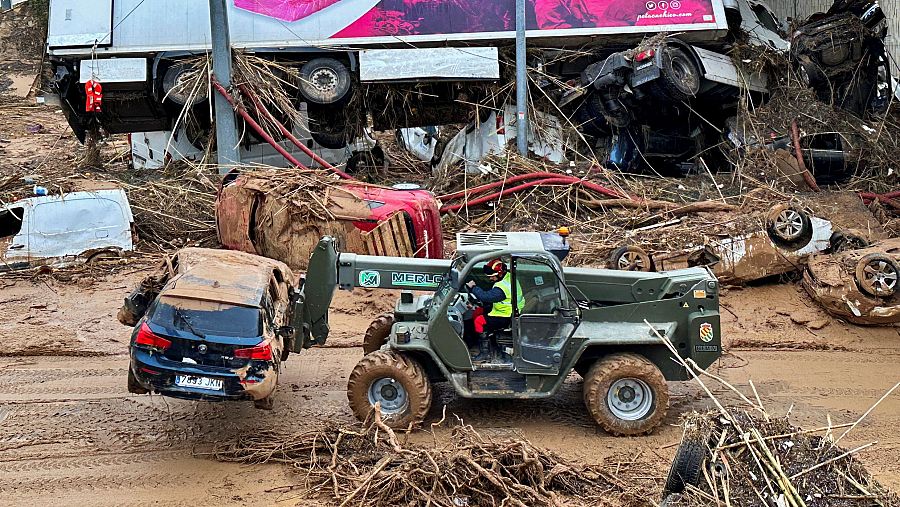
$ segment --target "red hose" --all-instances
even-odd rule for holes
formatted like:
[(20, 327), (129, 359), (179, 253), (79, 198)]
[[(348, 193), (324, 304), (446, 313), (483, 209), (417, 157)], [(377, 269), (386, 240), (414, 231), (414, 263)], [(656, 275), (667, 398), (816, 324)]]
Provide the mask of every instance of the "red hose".
[(290, 130), (285, 127), (281, 122), (276, 119), (259, 99), (254, 92), (242, 84), (238, 87), (243, 93), (252, 99), (258, 111), (270, 119), (279, 129), (283, 135), (310, 157), (324, 168), (335, 173), (343, 179), (353, 180), (354, 178), (335, 167), (317, 155), (310, 149), (295, 137)]
[(819, 192), (820, 190), (815, 179), (806, 166), (800, 142), (799, 128), (796, 120), (792, 120), (791, 127), (792, 141), (794, 146), (795, 154), (799, 166), (801, 170), (801, 174), (804, 180), (813, 192)]
[(438, 196), (441, 201), (449, 201), (464, 196), (471, 196), (502, 185), (516, 182), (528, 179), (561, 177), (566, 176), (557, 173), (545, 172), (534, 172), (510, 177), (505, 179), (467, 189), (449, 194)]
[(462, 204), (450, 205), (444, 206), (439, 210), (443, 213), (457, 211), (466, 206), (475, 206), (533, 187), (541, 185), (572, 185), (581, 184), (588, 188), (612, 197), (621, 198), (619, 194), (600, 185), (574, 177), (569, 176), (557, 175), (557, 177), (543, 179), (531, 181), (509, 188), (505, 188), (501, 191), (485, 196), (480, 197)]
[(246, 111), (240, 104), (236, 104), (234, 99), (224, 87), (213, 77), (211, 81), (214, 86), (228, 101), (235, 108), (236, 112), (242, 116), (251, 128), (255, 131), (267, 142), (287, 160), (292, 164), (303, 170), (310, 170), (301, 163), (282, 147), (268, 134), (264, 130)]
[(896, 210), (900, 210), (900, 202), (896, 201), (893, 197), (900, 197), (900, 192), (893, 192), (886, 194), (864, 193), (859, 194), (860, 197), (867, 205), (876, 200), (885, 204)]

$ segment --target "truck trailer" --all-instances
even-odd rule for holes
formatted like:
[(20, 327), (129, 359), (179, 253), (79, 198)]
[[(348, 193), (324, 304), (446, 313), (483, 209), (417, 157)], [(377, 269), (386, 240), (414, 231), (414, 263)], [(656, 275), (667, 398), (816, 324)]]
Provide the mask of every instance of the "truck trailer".
[[(463, 105), (479, 103), (481, 85), (499, 82), (506, 60), (501, 54), (515, 39), (515, 0), (229, 0), (227, 9), (232, 48), (296, 69), (290, 78), (297, 89), (295, 105), (309, 117), (311, 138), (328, 149), (357, 138), (359, 132), (334, 132), (334, 126), (349, 113), (368, 115), (376, 128), (413, 127), (467, 121), (472, 109)], [(618, 101), (628, 108), (653, 107), (656, 101), (620, 100), (620, 90), (637, 92), (651, 85), (670, 92), (660, 100), (680, 103), (687, 97), (742, 87), (765, 89), (759, 78), (743, 76), (722, 52), (733, 29), (740, 25), (757, 42), (786, 50), (788, 44), (772, 30), (774, 19), (763, 4), (749, 0), (617, 0), (610, 2), (575, 0), (533, 0), (526, 3), (529, 46), (542, 49), (529, 58), (529, 67), (541, 67), (577, 90), (560, 99), (583, 108), (604, 124), (620, 125), (627, 118), (613, 102)], [(184, 62), (211, 51), (209, 13), (206, 1), (99, 0), (91, 2), (50, 0), (48, 51), (54, 70), (54, 85), (69, 123), (81, 141), (88, 130), (102, 127), (107, 133), (171, 132), (186, 106), (209, 117), (208, 90), (187, 98), (176, 86), (192, 68)], [(408, 100), (392, 105), (382, 92), (365, 94), (364, 107), (351, 99), (361, 91), (378, 86), (403, 91)], [(638, 42), (657, 33), (678, 33), (634, 55)], [(585, 57), (560, 61), (559, 52), (575, 48)], [(100, 97), (102, 108), (87, 101)], [(208, 132), (192, 138), (208, 141)], [(764, 13), (770, 23), (757, 19)]]

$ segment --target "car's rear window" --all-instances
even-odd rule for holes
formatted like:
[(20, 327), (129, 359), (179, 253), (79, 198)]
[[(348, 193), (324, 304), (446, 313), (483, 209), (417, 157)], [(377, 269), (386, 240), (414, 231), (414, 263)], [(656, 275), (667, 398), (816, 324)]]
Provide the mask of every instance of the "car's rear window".
[(200, 336), (253, 337), (262, 336), (262, 327), (261, 310), (258, 308), (239, 306), (221, 303), (163, 296), (158, 302), (150, 319), (151, 323), (167, 328), (174, 329)]

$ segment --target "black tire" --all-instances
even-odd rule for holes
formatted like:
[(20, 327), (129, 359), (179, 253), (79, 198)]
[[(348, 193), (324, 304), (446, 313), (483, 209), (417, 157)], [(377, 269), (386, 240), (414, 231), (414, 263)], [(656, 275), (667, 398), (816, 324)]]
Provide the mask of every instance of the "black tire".
[(767, 230), (770, 237), (775, 243), (784, 246), (802, 246), (811, 238), (812, 230), (812, 226), (810, 218), (805, 212), (793, 207), (782, 205), (775, 208), (770, 212), (767, 218)]
[[(165, 101), (181, 107), (186, 106), (190, 101), (190, 107), (200, 106), (206, 103), (208, 99), (208, 88), (203, 93), (197, 93), (192, 100), (191, 95), (192, 89), (189, 82), (181, 84), (181, 79), (191, 79), (189, 73), (199, 71), (199, 69), (195, 69), (193, 65), (186, 62), (179, 62), (172, 65), (166, 70), (162, 80), (162, 96)], [(200, 92), (204, 90), (197, 90)]]
[[(633, 353), (616, 353), (599, 360), (590, 368), (584, 382), (583, 391), (584, 401), (591, 416), (606, 431), (615, 436), (631, 436), (649, 433), (661, 423), (668, 409), (668, 387), (660, 369), (644, 357)], [(624, 418), (614, 412), (608, 401), (608, 396), (614, 396), (622, 403), (636, 402), (634, 418)], [(641, 389), (646, 389), (642, 396), (637, 397), (634, 390), (628, 383), (635, 384), (642, 383)], [(632, 397), (628, 399), (626, 389), (630, 389)]]
[(703, 77), (697, 64), (691, 56), (685, 50), (674, 47), (665, 47), (660, 58), (660, 77), (654, 82), (656, 90), (667, 98), (677, 101), (684, 100), (696, 96), (699, 91)]
[(664, 490), (671, 493), (680, 493), (684, 491), (687, 485), (696, 486), (699, 482), (702, 470), (702, 464), (707, 454), (707, 450), (706, 446), (703, 442), (686, 440), (682, 442), (678, 448), (668, 474)]
[(377, 351), (386, 343), (392, 327), (394, 323), (394, 317), (393, 313), (384, 313), (371, 322), (364, 335), (363, 346), (364, 356)]
[(150, 392), (139, 383), (130, 367), (129, 367), (128, 371), (127, 382), (127, 388), (129, 393), (136, 394), (146, 394)]
[[(393, 400), (398, 400), (397, 384), (402, 387), (407, 401), (393, 411), (382, 406), (384, 421), (390, 428), (405, 429), (411, 424), (415, 425), (423, 422), (431, 407), (432, 391), (428, 377), (424, 369), (418, 362), (411, 358), (393, 351), (378, 351), (363, 357), (350, 374), (347, 390), (348, 399), (354, 415), (361, 421), (365, 421), (375, 405), (370, 394), (377, 383), (385, 381), (388, 392), (393, 391)], [(378, 395), (384, 396), (384, 389)]]
[(861, 236), (847, 231), (835, 231), (830, 238), (830, 249), (831, 253), (838, 253), (865, 248), (869, 246), (869, 242)]
[(264, 398), (260, 399), (254, 400), (254, 408), (262, 410), (273, 410), (274, 406), (274, 400), (275, 392), (273, 391), (272, 393)]
[(344, 64), (337, 60), (330, 58), (317, 58), (308, 62), (301, 67), (299, 88), (303, 97), (310, 102), (321, 105), (334, 104), (338, 102), (349, 94), (352, 83), (350, 72)]
[(888, 297), (896, 294), (900, 277), (900, 265), (890, 256), (883, 253), (872, 253), (862, 257), (857, 263), (855, 272), (857, 285), (864, 293), (878, 297)]
[(641, 248), (636, 246), (622, 246), (611, 252), (609, 260), (610, 269), (627, 271), (650, 272), (654, 271), (655, 267), (649, 254)]

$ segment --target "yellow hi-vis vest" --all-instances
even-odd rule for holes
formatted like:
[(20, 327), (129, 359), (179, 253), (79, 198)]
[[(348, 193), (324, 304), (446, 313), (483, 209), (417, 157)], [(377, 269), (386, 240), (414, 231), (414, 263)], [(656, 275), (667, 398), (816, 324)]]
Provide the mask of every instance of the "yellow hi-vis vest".
[[(487, 316), (510, 318), (512, 317), (511, 286), (511, 276), (508, 272), (504, 278), (496, 283), (494, 287), (499, 288), (504, 292), (505, 298), (503, 301), (493, 303), (492, 309)], [(518, 310), (521, 311), (524, 305), (521, 288), (517, 285), (516, 298)]]

